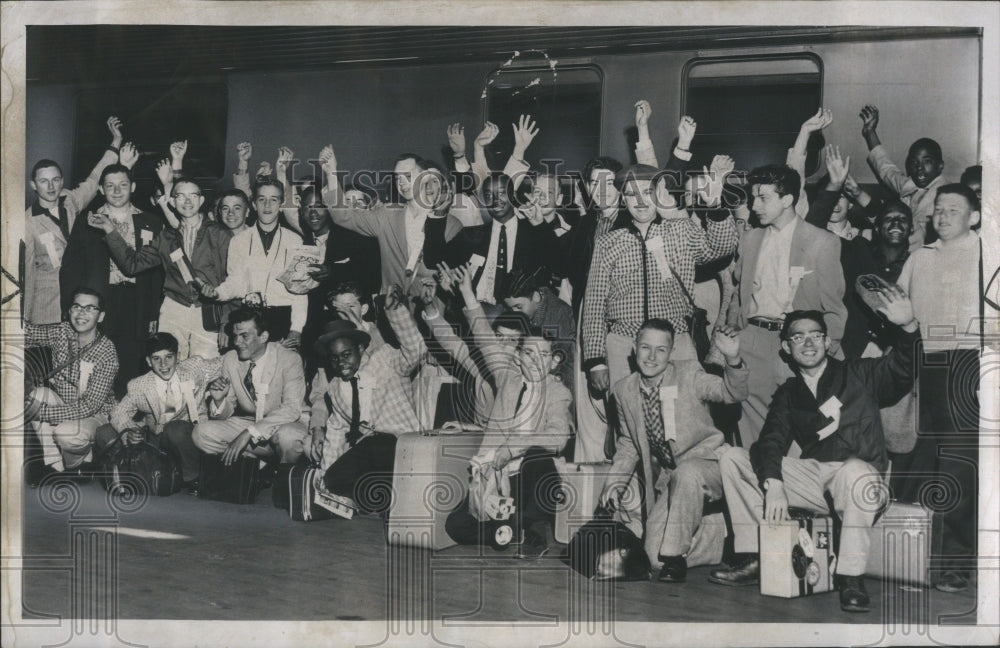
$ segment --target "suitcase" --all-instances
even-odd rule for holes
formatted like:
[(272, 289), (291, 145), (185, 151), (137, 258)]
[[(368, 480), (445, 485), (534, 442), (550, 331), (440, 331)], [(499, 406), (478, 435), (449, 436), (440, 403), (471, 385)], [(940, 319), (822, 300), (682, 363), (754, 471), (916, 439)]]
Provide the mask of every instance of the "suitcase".
[(941, 554), (942, 528), (943, 516), (919, 504), (908, 504), (892, 501), (876, 520), (870, 532), (871, 539), (866, 568), (866, 575), (884, 580), (926, 587), (931, 585), (930, 572), (930, 563), (932, 556)]
[(777, 523), (771, 528), (766, 522), (759, 525), (760, 567), (760, 593), (764, 595), (791, 598), (835, 590), (832, 579), (836, 568), (833, 523), (829, 516), (815, 515), (803, 512), (790, 512), (793, 519)]
[[(612, 468), (612, 463), (570, 463), (557, 460), (556, 465), (562, 479), (563, 501), (557, 506), (553, 532), (556, 542), (567, 544), (579, 528), (593, 519), (600, 495)], [(630, 483), (631, 473), (615, 476), (624, 483)], [(622, 501), (630, 501), (630, 494), (625, 494)]]
[(483, 432), (444, 432), (432, 431), (399, 435), (397, 440), (392, 488), (393, 498), (387, 521), (387, 539), (390, 545), (405, 545), (438, 550), (456, 545), (444, 529), (447, 516), (463, 502), (468, 492), (470, 459), (477, 454), (483, 439)]
[(316, 481), (322, 479), (322, 474), (318, 466), (305, 462), (300, 462), (292, 466), (287, 476), (287, 483), (290, 503), (289, 510), (290, 518), (295, 521), (308, 521), (330, 519), (337, 515), (323, 506), (316, 504)]
[(222, 464), (222, 455), (213, 455), (203, 454), (200, 466), (199, 489), (199, 498), (238, 504), (253, 504), (261, 489), (260, 470), (260, 458), (240, 456), (230, 467)]

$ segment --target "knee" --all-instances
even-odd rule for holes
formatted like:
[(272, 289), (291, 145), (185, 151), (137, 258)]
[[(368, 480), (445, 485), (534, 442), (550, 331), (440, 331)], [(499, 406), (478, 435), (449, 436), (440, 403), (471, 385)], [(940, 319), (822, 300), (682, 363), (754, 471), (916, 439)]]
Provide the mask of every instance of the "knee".
[(80, 421), (65, 421), (56, 425), (53, 432), (56, 441), (61, 447), (70, 449), (77, 448), (82, 448), (90, 445), (92, 438), (87, 432), (86, 428), (80, 424)]
[(703, 487), (704, 480), (700, 469), (691, 463), (682, 462), (672, 471), (669, 481), (669, 485), (671, 492), (678, 490), (684, 491), (695, 490), (699, 490)]
[(297, 423), (281, 425), (275, 432), (271, 440), (272, 445), (283, 463), (290, 463), (295, 461), (304, 453), (304, 444), (305, 432), (303, 427)]
[(164, 425), (163, 434), (172, 441), (179, 440), (192, 435), (193, 426), (190, 422), (184, 421), (172, 421)]
[(749, 454), (747, 450), (741, 447), (731, 447), (719, 458), (719, 467), (722, 474), (730, 476), (738, 475), (740, 471), (740, 466), (749, 461)]
[(194, 445), (200, 450), (207, 453), (213, 453), (212, 445), (209, 440), (211, 436), (209, 428), (210, 423), (201, 424), (195, 425), (192, 431), (191, 436)]

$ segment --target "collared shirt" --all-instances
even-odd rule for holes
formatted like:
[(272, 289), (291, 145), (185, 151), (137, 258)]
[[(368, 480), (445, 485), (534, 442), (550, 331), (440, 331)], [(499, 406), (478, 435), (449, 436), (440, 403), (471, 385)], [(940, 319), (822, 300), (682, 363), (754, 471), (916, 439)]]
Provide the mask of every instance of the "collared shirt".
[(676, 465), (673, 453), (665, 434), (660, 389), (663, 379), (662, 373), (655, 387), (647, 388), (644, 380), (640, 379), (639, 383), (642, 400), (642, 404), (645, 432), (650, 446), (650, 450), (660, 467), (672, 468)]
[(847, 240), (852, 240), (862, 232), (856, 227), (852, 226), (850, 222), (846, 220), (839, 223), (828, 222), (826, 226), (827, 230), (835, 234), (842, 239)]
[(750, 311), (750, 316), (760, 316), (778, 319), (782, 318), (789, 309), (794, 296), (791, 290), (790, 275), (790, 260), (793, 235), (800, 219), (796, 218), (781, 229), (771, 226), (767, 227), (764, 233), (757, 261), (752, 293), (753, 307)]
[(258, 222), (256, 227), (264, 248), (265, 255), (269, 254), (275, 237), (281, 225), (279, 224), (269, 231), (263, 230), (259, 222)]
[[(123, 218), (112, 213), (107, 204), (98, 211), (108, 217), (110, 221), (132, 251), (136, 250), (135, 237), (134, 220), (131, 215), (140, 211), (132, 206), (130, 213)], [(109, 284), (114, 285), (128, 283), (135, 284), (135, 278), (126, 276), (120, 269), (112, 257), (109, 261)]]
[(511, 262), (513, 258), (518, 227), (518, 218), (512, 216), (504, 223), (494, 220), (492, 225), (490, 243), (482, 274), (477, 285), (477, 297), (481, 302), (496, 303), (494, 297), (500, 234), (501, 229), (506, 231), (506, 270), (509, 274)]
[(800, 372), (800, 376), (815, 398), (817, 396), (818, 390), (818, 384), (826, 368), (827, 361), (824, 357), (823, 363), (817, 368), (815, 375), (811, 376), (804, 372)]
[(263, 403), (267, 393), (267, 387), (270, 376), (263, 375), (263, 367), (267, 364), (270, 366), (275, 366), (275, 362), (269, 362), (271, 358), (276, 352), (273, 347), (273, 343), (265, 345), (265, 353), (255, 360), (239, 361), (240, 377), (245, 376), (250, 367), (250, 363), (254, 362), (254, 367), (251, 373), (251, 379), (257, 396), (256, 401), (259, 405)]
[(185, 409), (185, 405), (180, 383), (180, 379), (176, 370), (169, 380), (164, 380), (157, 375), (155, 383), (158, 395), (163, 405), (163, 410), (165, 414), (179, 414)]
[(194, 218), (188, 219), (181, 219), (179, 229), (182, 236), (182, 245), (184, 252), (190, 260), (193, 255), (194, 247), (198, 231), (202, 225), (203, 217), (198, 213)]
[(318, 248), (321, 259), (325, 259), (327, 246), (330, 235), (330, 231), (328, 229), (326, 233), (320, 234), (316, 234), (313, 236), (314, 241), (313, 245)]

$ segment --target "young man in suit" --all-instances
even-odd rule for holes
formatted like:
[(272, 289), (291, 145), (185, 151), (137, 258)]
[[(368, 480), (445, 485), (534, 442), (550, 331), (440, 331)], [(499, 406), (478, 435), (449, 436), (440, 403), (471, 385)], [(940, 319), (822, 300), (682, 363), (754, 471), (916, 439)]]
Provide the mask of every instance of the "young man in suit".
[[(399, 349), (384, 344), (370, 355), (365, 353), (372, 337), (345, 319), (329, 323), (315, 344), (315, 352), (326, 361), (329, 380), (323, 399), (315, 400), (310, 420), (311, 440), (309, 456), (322, 469), (325, 487), (332, 493), (352, 500), (361, 511), (382, 512), (382, 506), (370, 500), (380, 491), (374, 480), (391, 479), (395, 456), (396, 435), (421, 430), (421, 425), (410, 393), (409, 376), (426, 360), (427, 348), (406, 306), (406, 297), (397, 285), (387, 294), (386, 315), (400, 343)], [(366, 479), (367, 474), (379, 476)]]
[[(879, 408), (897, 401), (912, 385), (914, 352), (921, 336), (909, 297), (896, 285), (881, 292), (883, 306), (879, 309), (889, 322), (901, 328), (894, 350), (881, 358), (840, 361), (828, 355), (832, 346), (823, 312), (811, 310), (788, 313), (781, 331), (781, 349), (789, 358), (796, 373), (777, 390), (759, 439), (749, 448), (732, 448), (720, 459), (723, 487), (735, 534), (735, 550), (741, 555), (732, 568), (712, 571), (709, 581), (730, 586), (754, 584), (759, 581), (759, 551), (758, 525), (787, 520), (789, 506), (827, 515), (830, 509), (824, 493), (832, 495), (833, 507), (842, 521), (836, 577), (841, 607), (844, 611), (867, 612), (871, 603), (863, 582), (870, 540), (870, 528), (885, 501), (884, 473), (889, 465)], [(794, 441), (801, 449), (801, 458), (786, 456)]]
[[(95, 445), (102, 448), (115, 441), (121, 433), (128, 431), (127, 439), (131, 443), (147, 440), (174, 456), (178, 461), (185, 486), (192, 492), (196, 492), (199, 473), (199, 452), (192, 439), (194, 425), (207, 418), (206, 394), (208, 385), (221, 375), (222, 358), (208, 360), (195, 356), (178, 362), (178, 339), (169, 333), (159, 332), (147, 340), (146, 361), (150, 368), (149, 372), (130, 381), (126, 395), (111, 411), (110, 422), (97, 429)], [(146, 425), (154, 435), (148, 439), (140, 425)], [(144, 415), (141, 423), (134, 420), (137, 414)]]
[(270, 342), (263, 316), (259, 311), (241, 308), (229, 315), (234, 348), (223, 356), (221, 376), (210, 383), (208, 389), (211, 399), (207, 416), (194, 427), (193, 440), (198, 449), (210, 454), (222, 454), (223, 464), (230, 465), (245, 452), (261, 457), (277, 456), (281, 463), (294, 463), (303, 454), (307, 428), (300, 422), (305, 399), (305, 381), (301, 357), (295, 352), (275, 342)]
[(37, 385), (25, 395), (25, 423), (32, 425), (38, 435), (42, 447), (44, 468), (29, 475), (29, 485), (35, 485), (47, 473), (76, 469), (92, 459), (91, 447), (97, 427), (107, 422), (107, 415), (114, 403), (112, 387), (118, 368), (118, 359), (113, 342), (97, 329), (106, 316), (101, 295), (88, 287), (79, 287), (71, 292), (71, 301), (66, 322), (46, 325), (25, 324), (25, 347), (50, 346), (55, 373), (49, 378), (49, 387)]
[(218, 329), (221, 324), (214, 315), (213, 305), (203, 303), (197, 283), (219, 284), (226, 278), (228, 249), (232, 235), (228, 228), (205, 217), (200, 211), (204, 200), (200, 186), (192, 180), (181, 178), (172, 184), (169, 201), (180, 217), (179, 228), (166, 227), (148, 243), (136, 249), (131, 248), (105, 214), (94, 214), (89, 219), (91, 226), (103, 230), (106, 243), (115, 262), (129, 276), (151, 269), (162, 268), (164, 272), (164, 299), (159, 312), (158, 329), (176, 333), (178, 359), (184, 360), (192, 356), (208, 358), (218, 357)]
[(840, 241), (836, 235), (807, 223), (796, 214), (795, 208), (800, 192), (800, 177), (792, 168), (782, 165), (769, 165), (752, 170), (749, 179), (753, 201), (752, 208), (762, 226), (746, 233), (740, 243), (735, 271), (736, 292), (730, 304), (727, 325), (741, 330), (741, 350), (750, 370), (750, 395), (743, 403), (739, 429), (742, 446), (747, 447), (757, 439), (775, 389), (792, 373), (779, 358), (780, 340), (779, 334), (785, 314), (794, 310), (817, 310), (825, 314), (832, 352), (838, 355), (847, 313), (843, 300), (845, 289), (844, 275), (840, 262)]
[[(140, 374), (144, 365), (144, 341), (157, 331), (160, 307), (163, 297), (163, 268), (155, 267), (131, 274), (115, 261), (101, 231), (93, 227), (73, 227), (60, 272), (64, 306), (68, 309), (71, 296), (70, 289), (77, 285), (84, 285), (102, 294), (106, 316), (103, 322), (103, 331), (114, 343), (119, 357), (119, 370), (114, 384), (116, 397), (124, 396), (128, 381)], [(121, 151), (121, 163), (107, 166), (100, 175), (99, 190), (107, 202), (97, 210), (95, 217), (106, 218), (132, 251), (151, 243), (163, 227), (161, 219), (134, 206), (131, 199), (135, 186), (132, 180), (131, 169), (139, 157), (134, 148), (126, 142)]]
[(36, 162), (32, 169), (30, 184), (36, 195), (35, 201), (25, 212), (24, 320), (34, 325), (60, 323), (62, 314), (59, 278), (63, 257), (78, 215), (97, 195), (99, 178), (106, 167), (117, 162), (122, 139), (120, 119), (109, 116), (107, 124), (112, 136), (111, 143), (89, 175), (73, 190), (63, 189), (64, 180), (62, 169), (54, 160), (44, 159)]
[(626, 485), (620, 480), (621, 475), (639, 472), (644, 486), (643, 500), (627, 516), (634, 521), (645, 520), (645, 528), (633, 529), (638, 537), (644, 537), (647, 554), (653, 567), (661, 566), (659, 580), (665, 582), (685, 582), (687, 566), (685, 557), (702, 517), (705, 497), (715, 500), (722, 498), (722, 480), (718, 459), (727, 447), (723, 435), (713, 424), (708, 402), (735, 403), (747, 396), (748, 369), (740, 357), (738, 332), (725, 326), (716, 332), (714, 342), (726, 361), (722, 377), (706, 374), (697, 360), (671, 360), (674, 329), (668, 320), (654, 318), (642, 323), (636, 338), (637, 371), (616, 384), (613, 390), (622, 426), (609, 479), (602, 491), (601, 502), (605, 507), (618, 509)]

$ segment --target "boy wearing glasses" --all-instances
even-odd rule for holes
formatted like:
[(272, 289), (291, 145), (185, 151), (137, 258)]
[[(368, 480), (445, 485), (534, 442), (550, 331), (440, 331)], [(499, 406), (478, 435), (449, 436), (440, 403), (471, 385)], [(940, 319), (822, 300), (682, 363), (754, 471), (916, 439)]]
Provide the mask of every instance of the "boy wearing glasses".
[(180, 179), (173, 184), (169, 201), (181, 218), (178, 229), (164, 228), (147, 244), (135, 249), (131, 248), (107, 216), (101, 213), (91, 214), (88, 219), (91, 225), (105, 232), (105, 242), (115, 263), (129, 276), (161, 266), (164, 270), (164, 299), (159, 311), (158, 330), (171, 333), (178, 341), (177, 360), (182, 361), (194, 355), (212, 359), (219, 356), (217, 331), (219, 323), (212, 314), (204, 311), (211, 306), (202, 302), (198, 283), (218, 285), (225, 279), (227, 258), (231, 233), (225, 226), (206, 218), (200, 211), (204, 201), (199, 185), (192, 180)]
[[(842, 610), (867, 613), (870, 603), (863, 581), (869, 545), (869, 530), (884, 501), (883, 476), (889, 462), (878, 408), (896, 402), (912, 385), (914, 349), (921, 336), (909, 297), (896, 285), (880, 291), (883, 304), (879, 311), (892, 323), (902, 328), (893, 351), (880, 358), (842, 361), (828, 355), (832, 345), (823, 313), (816, 311), (793, 311), (786, 317), (781, 332), (781, 346), (796, 374), (776, 391), (758, 440), (747, 450), (736, 446), (720, 459), (723, 488), (731, 516), (739, 559), (732, 568), (714, 570), (708, 579), (713, 583), (735, 586), (759, 583), (758, 526), (762, 520), (770, 524), (789, 519), (788, 508), (794, 507), (824, 514), (830, 511), (823, 493), (828, 492), (843, 523), (836, 574)], [(802, 450), (800, 459), (786, 456), (794, 440)]]
[(49, 380), (49, 387), (37, 385), (25, 394), (25, 422), (33, 427), (40, 439), (45, 467), (41, 472), (29, 476), (29, 484), (36, 485), (44, 474), (79, 468), (91, 458), (91, 448), (97, 428), (108, 421), (108, 414), (114, 404), (112, 386), (119, 367), (115, 346), (110, 339), (97, 330), (97, 326), (105, 317), (102, 295), (88, 288), (78, 287), (73, 292), (66, 322), (46, 325), (25, 324), (25, 346), (30, 347), (49, 346), (52, 351), (52, 364), (56, 370)]

